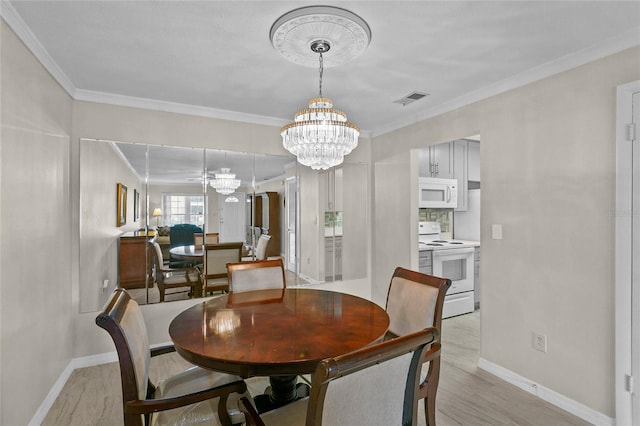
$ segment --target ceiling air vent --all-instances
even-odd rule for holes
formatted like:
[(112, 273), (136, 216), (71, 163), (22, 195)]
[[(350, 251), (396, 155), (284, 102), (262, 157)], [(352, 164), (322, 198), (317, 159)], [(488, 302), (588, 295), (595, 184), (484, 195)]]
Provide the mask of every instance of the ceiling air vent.
[(393, 102), (394, 103), (402, 104), (404, 106), (430, 95), (428, 93), (416, 92), (412, 92), (404, 97)]

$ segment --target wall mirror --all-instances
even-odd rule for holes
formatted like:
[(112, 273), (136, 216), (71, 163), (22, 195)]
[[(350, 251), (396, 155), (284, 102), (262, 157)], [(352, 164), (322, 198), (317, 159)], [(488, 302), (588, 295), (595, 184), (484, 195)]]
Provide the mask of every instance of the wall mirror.
[[(165, 261), (171, 261), (171, 228), (177, 225), (191, 224), (206, 234), (217, 234), (220, 242), (239, 241), (243, 243), (245, 260), (254, 255), (252, 250), (261, 234), (271, 235), (267, 256), (282, 256), (285, 261), (289, 282), (300, 285), (367, 277), (367, 221), (368, 173), (366, 163), (348, 163), (321, 173), (298, 165), (293, 157), (198, 148), (162, 146), (80, 139), (80, 310), (85, 313), (100, 309), (116, 284), (128, 288), (139, 303), (159, 303), (159, 294), (153, 278), (152, 255), (147, 248), (149, 239), (158, 242)], [(224, 167), (241, 182), (231, 195), (219, 192), (209, 184)], [(125, 225), (117, 226), (117, 183), (128, 186), (128, 198)], [(139, 217), (134, 217), (134, 194), (139, 194)], [(186, 294), (167, 295), (165, 302), (187, 298)]]

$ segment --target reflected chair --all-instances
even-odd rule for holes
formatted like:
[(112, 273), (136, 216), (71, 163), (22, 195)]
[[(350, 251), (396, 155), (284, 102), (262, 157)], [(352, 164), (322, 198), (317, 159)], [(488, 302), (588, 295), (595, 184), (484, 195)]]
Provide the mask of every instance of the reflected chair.
[(205, 233), (207, 234), (199, 233), (194, 233), (194, 245), (197, 247), (201, 247), (205, 244), (219, 244), (219, 233)]
[(219, 233), (206, 233), (205, 236), (205, 244), (218, 244), (220, 243), (219, 238)]
[(253, 290), (274, 289), (282, 289), (286, 287), (284, 267), (282, 258), (268, 260), (246, 261), (227, 264), (229, 291), (235, 293)]
[(204, 234), (202, 233), (195, 233), (193, 234), (194, 240), (194, 245), (196, 248), (196, 249), (203, 246), (204, 244)]
[[(441, 278), (398, 267), (393, 274), (387, 295), (386, 310), (390, 318), (390, 323), (386, 338), (393, 338), (415, 332), (428, 327), (434, 327), (440, 332), (441, 328), (444, 299), (446, 293), (451, 284), (449, 279)], [(417, 395), (418, 400), (424, 398), (426, 425), (435, 426), (435, 403), (440, 371), (440, 351), (441, 345), (438, 340), (425, 355), (420, 386)]]
[(262, 234), (258, 239), (257, 245), (255, 250), (255, 254), (256, 260), (265, 260), (267, 257), (267, 251), (268, 245), (271, 239), (271, 235)]
[(239, 262), (242, 252), (243, 242), (229, 242), (231, 243), (213, 244), (205, 244), (204, 253), (204, 263), (200, 269), (200, 277), (204, 290), (205, 295), (211, 292), (218, 291), (229, 292), (229, 285), (227, 277), (227, 263), (234, 262)]
[(199, 287), (199, 277), (196, 269), (191, 267), (181, 268), (173, 268), (165, 265), (161, 248), (157, 242), (153, 241), (148, 241), (153, 255), (154, 274), (155, 282), (158, 288), (161, 302), (164, 301), (167, 289), (183, 288), (184, 290), (170, 293), (173, 294), (187, 292), (196, 296), (200, 296)]
[(417, 420), (417, 407), (415, 393), (419, 383), (421, 365), (426, 349), (438, 339), (438, 331), (433, 327), (418, 332), (364, 347), (351, 353), (323, 360), (317, 367), (313, 376), (310, 396), (271, 411), (258, 415), (251, 400), (245, 397), (240, 398), (240, 408), (245, 414), (247, 425), (318, 425), (366, 425), (370, 426), (415, 425)]
[(151, 357), (175, 351), (173, 345), (150, 349), (146, 327), (140, 307), (129, 295), (126, 290), (116, 289), (103, 309), (96, 318), (96, 324), (109, 333), (116, 347), (120, 365), (124, 421), (124, 425), (129, 426), (181, 424), (220, 424), (225, 426), (244, 422), (244, 416), (237, 408), (239, 396), (248, 396), (247, 387), (240, 377), (206, 370), (194, 366), (161, 382), (156, 386), (149, 380), (149, 369)]

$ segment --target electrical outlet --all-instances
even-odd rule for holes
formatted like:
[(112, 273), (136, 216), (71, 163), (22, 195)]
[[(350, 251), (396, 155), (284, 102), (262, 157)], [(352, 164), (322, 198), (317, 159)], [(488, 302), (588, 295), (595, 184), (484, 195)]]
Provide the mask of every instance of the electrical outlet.
[(533, 348), (539, 351), (547, 353), (547, 336), (543, 334), (535, 333), (534, 331), (533, 336)]

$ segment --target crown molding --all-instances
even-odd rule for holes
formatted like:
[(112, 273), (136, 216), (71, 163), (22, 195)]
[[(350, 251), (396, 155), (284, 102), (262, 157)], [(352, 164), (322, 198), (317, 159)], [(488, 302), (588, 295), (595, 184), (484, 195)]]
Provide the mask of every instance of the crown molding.
[(0, 1), (0, 14), (2, 18), (17, 35), (43, 66), (69, 95), (73, 98), (76, 88), (72, 81), (53, 59), (39, 41), (15, 9), (12, 4), (5, 0)]
[(110, 93), (86, 90), (82, 89), (76, 89), (74, 99), (84, 101), (129, 107), (191, 115), (257, 124), (282, 127), (287, 121), (279, 118), (246, 113), (187, 104), (144, 98), (134, 97)]
[(404, 118), (372, 130), (370, 136), (375, 137), (457, 109), (502, 93), (551, 76), (636, 46), (640, 45), (640, 26), (628, 31), (617, 37), (609, 39), (580, 51), (569, 54), (555, 60), (528, 70), (516, 75), (458, 97), (432, 108), (417, 112), (409, 117)]
[[(133, 97), (110, 93), (78, 89), (48, 53), (8, 0), (0, 0), (0, 15), (51, 75), (74, 100), (99, 103), (212, 118), (255, 124), (280, 127), (286, 124), (290, 121), (279, 118), (179, 103), (143, 98)], [(370, 130), (361, 130), (361, 136), (370, 139), (454, 110), (576, 67), (635, 46), (640, 45), (640, 26), (613, 38), (539, 66), (451, 100), (435, 107), (416, 112), (410, 116)]]

